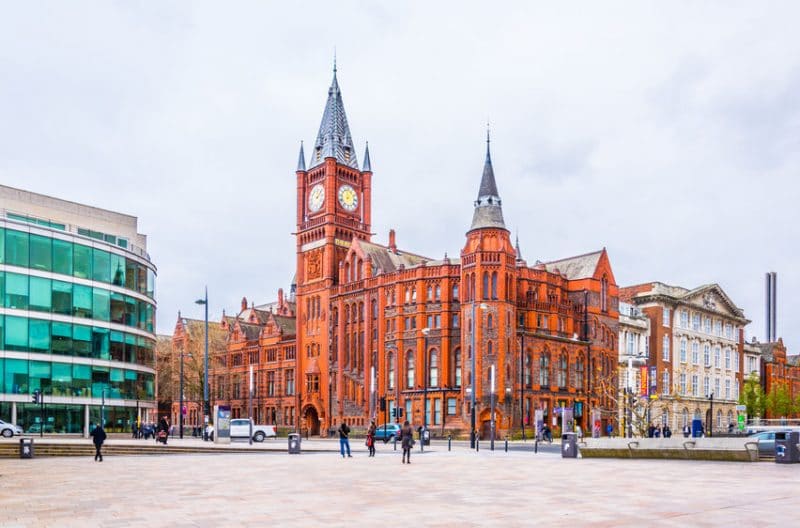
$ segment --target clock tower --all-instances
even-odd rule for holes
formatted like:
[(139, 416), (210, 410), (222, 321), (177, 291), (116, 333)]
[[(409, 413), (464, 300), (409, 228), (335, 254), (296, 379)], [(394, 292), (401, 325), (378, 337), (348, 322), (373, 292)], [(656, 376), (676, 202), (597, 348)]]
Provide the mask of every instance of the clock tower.
[(301, 427), (310, 429), (312, 434), (326, 433), (331, 424), (330, 368), (333, 345), (330, 333), (330, 300), (332, 289), (339, 283), (339, 266), (345, 257), (353, 238), (370, 241), (371, 205), (371, 181), (372, 175), (368, 145), (365, 151), (363, 166), (359, 167), (345, 111), (334, 65), (333, 77), (319, 130), (313, 148), (307, 170), (305, 153), (301, 143), (297, 172), (297, 228), (296, 232), (297, 256), (297, 337), (299, 418)]

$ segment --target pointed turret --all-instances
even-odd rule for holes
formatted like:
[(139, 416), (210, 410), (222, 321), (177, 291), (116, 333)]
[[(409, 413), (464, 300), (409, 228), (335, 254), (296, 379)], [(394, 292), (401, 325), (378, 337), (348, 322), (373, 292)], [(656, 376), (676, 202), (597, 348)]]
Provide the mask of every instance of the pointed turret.
[(362, 172), (372, 172), (371, 168), (371, 164), (369, 150), (368, 142), (367, 141), (366, 145), (364, 157), (364, 160), (362, 168)]
[(524, 260), (523, 259), (520, 247), (518, 235), (517, 235), (515, 240), (515, 244), (516, 260), (520, 261)]
[(297, 168), (297, 172), (306, 171), (305, 157), (304, 152), (303, 143), (301, 140), (301, 143), (298, 161)]
[(475, 208), (472, 223), (470, 230), (482, 228), (500, 228), (505, 229), (500, 198), (498, 192), (492, 165), (490, 151), (490, 141), (489, 132), (487, 129), (487, 146), (485, 163), (477, 200), (474, 202)]
[(358, 170), (358, 164), (344, 108), (340, 89), (338, 83), (336, 66), (334, 62), (333, 79), (328, 91), (328, 97), (312, 155), (312, 159), (310, 164), (312, 168), (324, 162), (325, 158), (333, 157), (342, 164)]

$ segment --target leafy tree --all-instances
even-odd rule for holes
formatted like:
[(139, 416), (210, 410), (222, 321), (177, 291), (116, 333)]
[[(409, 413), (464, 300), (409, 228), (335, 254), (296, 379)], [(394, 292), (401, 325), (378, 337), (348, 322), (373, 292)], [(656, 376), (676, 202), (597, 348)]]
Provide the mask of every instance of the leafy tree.
[(766, 397), (757, 374), (751, 374), (748, 378), (745, 383), (739, 399), (739, 403), (746, 406), (746, 412), (749, 417), (763, 417), (766, 407)]
[(767, 409), (773, 417), (786, 417), (792, 414), (795, 406), (792, 400), (787, 387), (783, 384), (775, 384), (771, 389), (766, 398), (766, 407)]

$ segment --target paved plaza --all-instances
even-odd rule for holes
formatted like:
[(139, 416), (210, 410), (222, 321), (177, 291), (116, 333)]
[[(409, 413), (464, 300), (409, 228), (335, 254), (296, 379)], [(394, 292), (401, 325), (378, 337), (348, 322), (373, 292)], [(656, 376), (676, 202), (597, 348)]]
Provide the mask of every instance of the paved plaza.
[[(205, 526), (426, 526), (449, 527), (561, 525), (569, 522), (587, 526), (722, 526), (789, 526), (799, 522), (797, 501), (800, 465), (779, 465), (770, 462), (744, 463), (594, 459), (562, 459), (556, 452), (502, 451), (475, 453), (460, 445), (448, 452), (446, 446), (436, 445), (422, 455), (416, 447), (410, 465), (402, 465), (399, 452), (380, 444), (376, 458), (367, 458), (364, 446), (358, 445), (349, 460), (327, 450), (289, 456), (281, 451), (228, 454), (144, 456), (107, 456), (101, 464), (88, 457), (73, 457), (0, 460), (0, 526)], [(333, 442), (318, 442), (329, 449), (337, 445)]]

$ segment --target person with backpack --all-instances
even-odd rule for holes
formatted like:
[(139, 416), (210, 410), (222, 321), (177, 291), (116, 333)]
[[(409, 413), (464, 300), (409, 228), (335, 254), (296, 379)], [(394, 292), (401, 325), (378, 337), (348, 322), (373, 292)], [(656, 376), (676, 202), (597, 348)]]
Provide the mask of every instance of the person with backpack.
[(414, 443), (413, 437), (414, 433), (413, 429), (408, 421), (405, 421), (402, 429), (401, 430), (401, 434), (402, 442), (401, 442), (403, 458), (402, 462), (410, 464), (410, 453)]
[(374, 419), (371, 423), (369, 428), (367, 432), (366, 442), (369, 452), (368, 456), (373, 457), (375, 456), (375, 443), (376, 425)]
[(349, 441), (350, 428), (344, 420), (338, 429), (340, 445), (340, 451), (343, 459), (345, 456), (345, 449), (347, 453), (346, 457), (351, 457)]

